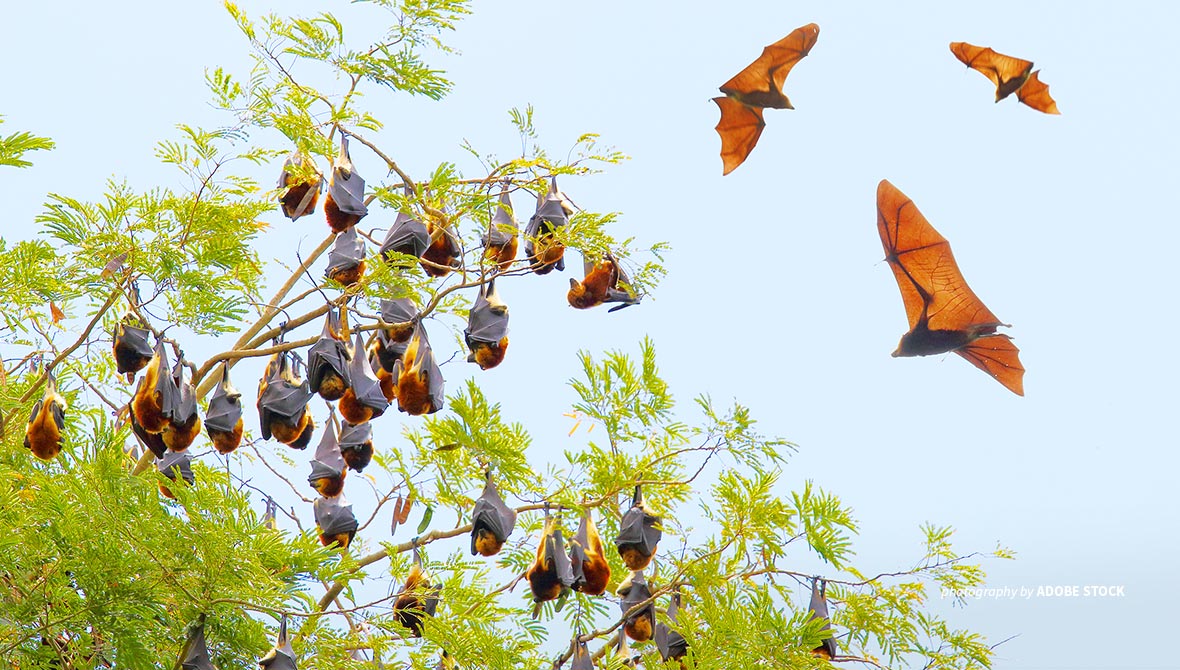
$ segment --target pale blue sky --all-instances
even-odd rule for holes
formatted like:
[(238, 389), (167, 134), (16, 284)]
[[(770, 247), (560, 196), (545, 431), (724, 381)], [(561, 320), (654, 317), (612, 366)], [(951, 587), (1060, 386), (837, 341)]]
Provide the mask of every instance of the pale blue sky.
[[(622, 212), (617, 235), (670, 241), (669, 276), (653, 298), (620, 313), (574, 312), (563, 303), (567, 276), (555, 274), (500, 287), (512, 309), (512, 347), (505, 365), (478, 378), (512, 420), (529, 420), (539, 458), (573, 445), (561, 416), (574, 399), (563, 381), (578, 374), (575, 350), (630, 349), (647, 333), (657, 341), (661, 366), (684, 407), (698, 392), (750, 405), (762, 431), (800, 444), (783, 477), (783, 492), (811, 478), (852, 504), (863, 531), (857, 543), (860, 568), (869, 573), (907, 567), (917, 556), (921, 522), (954, 525), (962, 550), (990, 550), (999, 542), (1017, 551), (1018, 561), (988, 563), (992, 587), (1123, 584), (1126, 597), (982, 601), (953, 612), (954, 622), (1000, 640), (996, 668), (1180, 668), (1160, 643), (1172, 638), (1180, 579), (1177, 575), (1177, 358), (1169, 350), (1176, 327), (1176, 266), (1180, 80), (1168, 64), (1180, 5), (1165, 3), (725, 2), (706, 10), (684, 3), (519, 1), (481, 3), (450, 40), (463, 54), (438, 59), (457, 86), (444, 103), (368, 93), (388, 124), (379, 141), (412, 176), (452, 159), (473, 176), (479, 169), (458, 146), (462, 139), (506, 157), (519, 149), (505, 110), (532, 102), (544, 146), (562, 156), (581, 132), (596, 132), (633, 159), (605, 174), (561, 183), (575, 201), (590, 209)], [(111, 176), (141, 188), (179, 182), (151, 153), (177, 122), (213, 127), (226, 122), (208, 106), (202, 69), (219, 65), (244, 75), (247, 47), (219, 2), (100, 4), (23, 3), (6, 9), (1, 133), (26, 130), (55, 139), (57, 151), (34, 154), (35, 168), (1, 173), (4, 237), (24, 238), (48, 190), (94, 199)], [(1026, 397), (1018, 398), (956, 356), (890, 359), (907, 321), (875, 229), (874, 188), (885, 177), (905, 192), (951, 243), (967, 282), (1010, 328), (1026, 368)], [(762, 140), (743, 166), (721, 178), (715, 88), (789, 31), (810, 21), (821, 25), (818, 44), (786, 82), (795, 111), (768, 111)], [(1063, 115), (1047, 117), (1010, 100), (994, 105), (992, 84), (956, 61), (946, 45), (964, 40), (1036, 62)], [(274, 212), (266, 249), (316, 244), (326, 231), (318, 219), (289, 224)], [(241, 2), (247, 13), (328, 9), (346, 17), (364, 9), (338, 3), (270, 2)], [(735, 267), (734, 257), (753, 240), (764, 256), (757, 266)], [(360, 172), (375, 181), (381, 170), (372, 156), (353, 151)], [(451, 390), (473, 370), (454, 363), (445, 370)]]

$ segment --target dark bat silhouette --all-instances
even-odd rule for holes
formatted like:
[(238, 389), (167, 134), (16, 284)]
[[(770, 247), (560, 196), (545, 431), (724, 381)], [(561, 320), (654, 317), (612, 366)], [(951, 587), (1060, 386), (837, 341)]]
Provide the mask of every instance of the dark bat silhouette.
[(752, 63), (720, 87), (723, 97), (712, 98), (722, 113), (716, 128), (722, 142), (723, 175), (727, 175), (744, 162), (758, 141), (765, 124), (762, 110), (767, 107), (777, 109), (794, 109), (782, 88), (786, 78), (795, 64), (808, 54), (817, 41), (819, 26), (812, 23), (796, 29), (784, 38), (764, 48), (763, 53)]
[(508, 270), (515, 259), (518, 249), (519, 228), (513, 213), (508, 187), (505, 185), (501, 192), (497, 208), (489, 224), (489, 228), (483, 239), (483, 243), (485, 247), (485, 257), (489, 262), (494, 263), (501, 272)]
[(967, 285), (956, 264), (949, 243), (929, 223), (910, 199), (886, 180), (881, 180), (877, 193), (877, 225), (886, 256), (899, 287), (911, 328), (901, 339), (893, 356), (923, 356), (953, 351), (990, 375), (1014, 393), (1023, 395), (1023, 368), (1018, 357), (1019, 351), (1007, 335), (996, 333), (997, 327), (1005, 325), (980, 300)]
[(335, 309), (330, 308), (327, 314), (321, 335), (308, 351), (307, 365), (309, 389), (327, 401), (339, 400), (351, 384), (350, 373), (348, 344), (342, 328), (339, 312)]
[(1033, 62), (1000, 54), (989, 48), (976, 46), (963, 42), (951, 42), (950, 49), (959, 60), (969, 67), (985, 75), (996, 87), (996, 103), (1016, 92), (1019, 101), (1039, 111), (1049, 114), (1060, 114), (1055, 102), (1048, 92), (1048, 86), (1039, 80), (1038, 75), (1039, 71), (1032, 71)]
[(328, 188), (324, 209), (328, 224), (333, 231), (342, 232), (355, 225), (362, 218), (367, 215), (367, 207), (364, 201), (365, 180), (357, 174), (349, 156), (347, 134), (341, 133), (339, 153), (335, 161)]
[[(655, 630), (655, 611), (654, 602), (648, 602), (637, 611), (626, 616), (623, 627), (624, 633), (633, 640), (640, 642), (651, 640)], [(616, 593), (621, 596), (620, 607), (624, 614), (642, 603), (651, 599), (652, 594), (644, 578), (643, 571), (639, 570), (634, 572), (620, 585)]]
[(661, 519), (650, 512), (643, 503), (641, 489), (637, 484), (633, 498), (632, 506), (622, 517), (618, 536), (615, 540), (616, 547), (625, 565), (632, 570), (641, 570), (649, 564), (655, 552), (662, 533), (660, 526)]
[(148, 339), (150, 334), (149, 330), (135, 324), (141, 324), (140, 320), (133, 313), (129, 312), (116, 325), (113, 341), (113, 351), (116, 362), (117, 373), (133, 375), (141, 370), (150, 363), (154, 353)]
[(286, 189), (280, 197), (281, 208), (285, 216), (294, 221), (303, 216), (314, 212), (318, 199), (319, 194), (323, 187), (322, 176), (317, 172), (310, 178), (300, 178), (298, 169), (306, 162), (313, 162), (297, 151), (293, 151), (286, 159), (278, 181), (278, 189)]
[(344, 483), (346, 463), (343, 457), (332, 420), (327, 420), (321, 441), (317, 447), (314, 458), (311, 463), (312, 469), (308, 479), (309, 483), (322, 497), (334, 497), (341, 494)]
[(287, 618), (284, 614), (281, 619), (277, 640), (274, 648), (265, 656), (259, 660), (258, 665), (265, 670), (297, 670), (294, 653), (287, 635)]
[[(821, 630), (831, 630), (826, 599), (826, 582), (818, 577), (812, 579), (812, 589), (809, 607), (810, 611), (809, 618), (815, 618), (824, 620)], [(820, 644), (812, 650), (812, 654), (830, 661), (838, 654), (834, 637), (827, 637)]]
[(188, 649), (181, 663), (181, 670), (217, 670), (211, 663), (204, 633), (204, 623), (189, 626), (188, 635)]
[(497, 554), (514, 528), (517, 513), (506, 505), (488, 472), (484, 489), (480, 497), (476, 500), (472, 516), (471, 549), (472, 556), (477, 554), (487, 557)]
[(411, 635), (416, 638), (421, 637), (425, 618), (434, 616), (442, 587), (433, 585), (425, 578), (422, 568), (420, 555), (415, 546), (414, 553), (414, 561), (400, 594), (393, 604), (393, 614), (401, 625), (410, 630)]
[(217, 386), (209, 403), (205, 419), (205, 428), (216, 450), (223, 455), (231, 453), (240, 445), (244, 427), (241, 394), (231, 385), (228, 372), (228, 366), (222, 365), (222, 380)]
[(405, 193), (407, 200), (406, 204), (397, 215), (393, 224), (387, 233), (380, 250), (382, 257), (388, 258), (387, 254), (396, 253), (407, 254), (416, 258), (420, 258), (431, 244), (431, 237), (426, 225), (412, 215), (409, 205), (409, 200), (413, 197), (413, 193), (407, 186)]
[(503, 361), (509, 343), (507, 335), (509, 315), (507, 306), (501, 299), (495, 288), (494, 278), (485, 287), (477, 287), (477, 297), (469, 313), (469, 321), (464, 333), (466, 344), (470, 351), (467, 361), (476, 363), (484, 370), (496, 367)]
[(670, 624), (657, 623), (654, 638), (657, 647), (664, 661), (681, 659), (687, 654), (688, 644), (685, 638), (677, 631), (669, 626), (675, 625), (681, 600), (681, 594), (678, 590), (672, 594), (667, 611), (667, 618)]

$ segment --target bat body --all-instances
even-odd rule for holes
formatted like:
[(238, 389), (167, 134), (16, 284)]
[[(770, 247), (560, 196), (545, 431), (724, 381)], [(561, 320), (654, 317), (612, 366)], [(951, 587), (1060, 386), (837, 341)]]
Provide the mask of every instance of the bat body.
[(339, 437), (339, 445), (343, 459), (348, 467), (354, 471), (361, 472), (371, 461), (374, 451), (372, 440), (372, 427), (370, 423), (366, 422), (362, 424), (351, 424), (344, 420), (341, 426), (341, 431)]
[(184, 382), (184, 372), (186, 368), (183, 359), (179, 359), (173, 369), (172, 379), (177, 391), (177, 399), (161, 435), (166, 446), (171, 450), (182, 451), (188, 448), (199, 434), (201, 426), (195, 391), (191, 383)]
[(146, 432), (157, 434), (163, 431), (174, 407), (179, 399), (179, 392), (170, 373), (166, 351), (162, 340), (157, 340), (152, 360), (138, 386), (131, 403), (132, 409), (139, 424)]
[(190, 627), (188, 635), (189, 640), (187, 651), (181, 663), (181, 670), (217, 670), (211, 663), (204, 633), (204, 623)]
[(468, 327), (464, 331), (465, 341), (471, 352), (466, 360), (478, 364), (483, 371), (496, 367), (503, 361), (508, 345), (508, 307), (501, 299), (495, 288), (494, 278), (485, 287), (478, 287), (476, 300), (469, 313)]
[(154, 354), (153, 349), (148, 340), (149, 330), (133, 325), (140, 322), (132, 313), (128, 313), (116, 326), (113, 342), (113, 352), (118, 373), (133, 375), (147, 366), (151, 361)]
[(317, 172), (311, 177), (300, 177), (297, 171), (305, 162), (312, 162), (299, 152), (292, 152), (284, 162), (283, 170), (279, 177), (278, 188), (286, 189), (280, 197), (281, 208), (285, 216), (293, 221), (303, 216), (314, 212), (322, 186), (322, 176)]
[[(159, 472), (170, 480), (177, 481), (178, 477), (186, 483), (191, 485), (196, 480), (191, 467), (192, 456), (186, 451), (177, 451), (169, 450), (157, 461), (157, 468)], [(170, 488), (161, 483), (159, 487), (160, 493), (170, 499), (176, 499)]]
[(472, 516), (471, 549), (472, 555), (478, 554), (485, 557), (489, 557), (499, 553), (504, 543), (514, 528), (516, 517), (515, 511), (508, 507), (503, 500), (489, 473), (482, 495), (476, 500)]
[(539, 275), (547, 274), (554, 269), (565, 271), (564, 256), (565, 247), (557, 232), (569, 224), (567, 206), (556, 184), (556, 176), (551, 179), (547, 194), (539, 199), (536, 211), (530, 219), (525, 231), (525, 255), (533, 272)]
[[(817, 618), (823, 620), (822, 630), (831, 630), (826, 599), (826, 582), (817, 578), (813, 579), (812, 590), (809, 608), (810, 608), (809, 618)], [(812, 650), (812, 654), (829, 661), (838, 654), (834, 637), (827, 637), (820, 644)]]
[(146, 447), (154, 454), (156, 458), (162, 458), (168, 450), (160, 433), (149, 433), (140, 425), (136, 419), (133, 411), (128, 408), (129, 422), (133, 432), (140, 441)]
[(294, 653), (287, 635), (287, 617), (283, 615), (280, 626), (275, 647), (257, 662), (263, 670), (297, 670)]
[(347, 342), (343, 335), (339, 315), (335, 310), (330, 309), (320, 336), (308, 351), (307, 363), (309, 388), (313, 393), (317, 393), (325, 400), (330, 402), (341, 399), (350, 384), (350, 355)]
[(575, 635), (574, 646), (574, 652), (571, 658), (570, 670), (594, 670), (594, 664), (592, 656), (585, 641), (577, 639), (579, 637)]
[[(407, 254), (419, 259), (431, 245), (431, 236), (425, 224), (413, 217), (408, 208), (408, 204), (397, 215), (393, 224), (387, 233), (380, 250), (381, 255), (389, 260), (388, 254), (395, 253)], [(407, 199), (412, 198), (413, 194), (407, 187), (406, 192)]]
[(326, 547), (331, 547), (334, 543), (342, 549), (347, 549), (351, 542), (359, 526), (351, 505), (343, 496), (339, 496), (330, 498), (322, 497), (315, 500), (313, 505), (314, 515), (321, 544)]
[(569, 556), (574, 576), (573, 590), (589, 595), (599, 595), (605, 592), (611, 576), (610, 564), (606, 559), (604, 545), (588, 509), (582, 516), (579, 527), (570, 544)]
[[(623, 627), (624, 633), (634, 641), (641, 642), (651, 640), (655, 631), (655, 609), (654, 602), (650, 602), (652, 594), (644, 578), (642, 569), (631, 574), (619, 587), (617, 593), (621, 597), (620, 606), (622, 611), (626, 616)], [(635, 612), (627, 614), (631, 609), (649, 600)]]
[(508, 189), (506, 186), (500, 194), (497, 209), (489, 224), (489, 229), (483, 239), (486, 260), (496, 265), (499, 271), (503, 272), (508, 270), (515, 259), (518, 249), (518, 225), (512, 213), (512, 208)]
[(362, 218), (367, 215), (367, 207), (364, 201), (365, 180), (357, 174), (349, 156), (347, 136), (342, 133), (339, 153), (334, 163), (332, 174), (329, 183), (324, 209), (328, 225), (333, 231), (342, 232), (355, 225)]
[(990, 375), (1014, 393), (1023, 395), (1023, 368), (1018, 357), (1019, 351), (1007, 335), (996, 333), (998, 326), (1006, 326), (979, 299), (967, 285), (956, 264), (949, 243), (929, 223), (910, 199), (885, 179), (879, 185), (877, 195), (877, 224), (888, 262), (900, 289), (911, 329), (901, 339), (893, 357), (922, 356), (953, 351)]
[(338, 234), (332, 248), (329, 253), (328, 266), (325, 272), (325, 277), (345, 286), (351, 286), (357, 283), (363, 275), (365, 270), (365, 244), (358, 236), (354, 226)]
[[(545, 527), (537, 548), (535, 560), (525, 574), (536, 604), (556, 599), (573, 584), (574, 578), (571, 565), (565, 549), (562, 534), (557, 517), (546, 517)], [(533, 610), (535, 619), (540, 610)]]
[(267, 368), (268, 374), (260, 382), (258, 397), (258, 408), (261, 432), (264, 439), (273, 438), (293, 448), (304, 449), (309, 444), (314, 430), (314, 422), (307, 406), (312, 394), (307, 381), (298, 379), (293, 372), (286, 352), (277, 353)]
[(421, 257), (421, 265), (426, 274), (432, 277), (444, 277), (454, 269), (462, 266), (460, 259), (462, 252), (460, 240), (449, 226), (443, 221), (436, 223), (432, 220), (427, 227), (431, 242)]
[(393, 612), (399, 624), (410, 630), (412, 637), (421, 638), (425, 617), (434, 616), (439, 599), (441, 588), (430, 584), (425, 578), (420, 563), (420, 558), (416, 557), (399, 597), (394, 601)]
[(338, 406), (342, 416), (351, 423), (360, 424), (382, 415), (390, 405), (381, 389), (379, 382), (373, 373), (367, 358), (364, 354), (364, 347), (360, 331), (356, 331), (354, 349), (355, 354), (349, 364), (349, 386), (341, 397)]
[(996, 102), (1003, 100), (1013, 93), (1017, 94), (1019, 101), (1039, 111), (1049, 114), (1059, 114), (1056, 104), (1048, 92), (1048, 86), (1039, 80), (1038, 71), (1033, 71), (1033, 62), (997, 53), (990, 48), (976, 46), (963, 42), (951, 42), (950, 49), (959, 61), (987, 77), (996, 87)]
[(66, 401), (57, 391), (54, 373), (50, 372), (47, 376), (45, 395), (34, 406), (27, 424), (23, 445), (38, 458), (47, 461), (52, 459), (61, 451), (63, 432), (65, 428)]
[(321, 441), (316, 450), (315, 457), (311, 463), (312, 471), (308, 479), (310, 485), (322, 496), (330, 498), (340, 495), (343, 488), (346, 470), (346, 466), (333, 424), (330, 419), (326, 424)]
[(230, 383), (227, 366), (222, 366), (222, 379), (216, 388), (209, 404), (205, 419), (205, 428), (216, 450), (223, 455), (231, 453), (240, 445), (244, 426), (241, 399), (241, 394)]
[(403, 358), (395, 367), (398, 378), (396, 394), (399, 410), (415, 416), (437, 412), (443, 407), (444, 397), (444, 381), (433, 354), (421, 323), (417, 323)]
[[(396, 344), (407, 345), (413, 333), (418, 314), (418, 310), (412, 298), (400, 298), (398, 299), (383, 299), (380, 304), (380, 313), (381, 319), (387, 326), (383, 329), (387, 339), (386, 346), (394, 356), (400, 358), (405, 350), (405, 345), (396, 350), (392, 345)], [(391, 362), (389, 368), (393, 367)]]
[(570, 288), (567, 294), (567, 300), (570, 306), (579, 309), (587, 309), (609, 302), (623, 303), (609, 310), (615, 311), (639, 302), (639, 298), (629, 291), (620, 288), (620, 282), (629, 283), (628, 279), (613, 255), (607, 253), (604, 260), (598, 264), (584, 262), (584, 279), (580, 283), (576, 279), (570, 278)]
[(786, 78), (795, 64), (807, 55), (818, 39), (819, 27), (813, 23), (798, 28), (782, 39), (764, 48), (763, 53), (752, 63), (720, 87), (724, 97), (713, 98), (722, 115), (716, 127), (722, 141), (723, 174), (727, 175), (744, 162), (756, 144), (765, 125), (762, 112), (763, 108), (794, 109), (782, 88)]
[[(656, 624), (654, 640), (663, 660), (679, 660), (687, 654), (688, 644), (685, 638), (680, 633), (662, 622)], [(681, 593), (677, 590), (672, 596), (667, 611), (667, 617), (670, 624), (675, 625), (681, 600)]]
[(663, 533), (659, 526), (661, 519), (651, 513), (643, 503), (641, 488), (636, 486), (632, 507), (621, 517), (619, 534), (615, 541), (617, 549), (625, 565), (633, 571), (641, 570), (649, 564)]

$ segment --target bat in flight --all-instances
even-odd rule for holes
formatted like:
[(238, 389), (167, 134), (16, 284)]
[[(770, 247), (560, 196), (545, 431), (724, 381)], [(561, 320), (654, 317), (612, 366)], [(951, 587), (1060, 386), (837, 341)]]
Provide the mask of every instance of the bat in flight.
[(1015, 92), (1019, 101), (1039, 111), (1049, 114), (1060, 114), (1055, 102), (1049, 93), (1049, 87), (1038, 79), (1039, 70), (1033, 72), (1033, 62), (997, 53), (990, 48), (976, 46), (963, 42), (951, 42), (950, 49), (957, 58), (970, 68), (976, 70), (984, 75), (996, 85), (996, 103)]
[(812, 23), (796, 29), (784, 38), (764, 48), (761, 56), (719, 88), (726, 95), (712, 99), (720, 107), (721, 117), (716, 128), (722, 142), (723, 175), (727, 175), (744, 162), (758, 141), (765, 124), (763, 117), (763, 108), (794, 109), (782, 88), (786, 78), (795, 64), (808, 54), (817, 41), (819, 26)]
[(900, 289), (910, 326), (909, 331), (903, 335), (893, 356), (925, 356), (953, 351), (990, 375), (1014, 393), (1023, 395), (1023, 368), (1018, 357), (1019, 351), (1007, 335), (996, 333), (997, 327), (1005, 325), (980, 300), (967, 285), (956, 264), (949, 244), (924, 217), (909, 198), (886, 180), (881, 180), (877, 193), (877, 224), (888, 262)]

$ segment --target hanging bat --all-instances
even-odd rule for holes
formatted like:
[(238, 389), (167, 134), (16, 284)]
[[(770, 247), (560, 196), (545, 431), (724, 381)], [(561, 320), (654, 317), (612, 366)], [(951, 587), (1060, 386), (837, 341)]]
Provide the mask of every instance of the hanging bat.
[(616, 547), (625, 565), (632, 570), (641, 570), (649, 564), (663, 532), (660, 527), (661, 518), (651, 513), (643, 503), (642, 498), (641, 487), (637, 485), (635, 491), (631, 508), (625, 513), (620, 521), (619, 535), (615, 540)]
[(812, 23), (796, 29), (784, 38), (766, 47), (756, 60), (720, 87), (725, 96), (713, 98), (722, 113), (716, 128), (722, 143), (723, 175), (727, 175), (743, 163), (757, 143), (764, 127), (763, 108), (795, 109), (781, 89), (791, 69), (808, 54), (817, 41), (819, 26)]
[(308, 351), (307, 365), (309, 389), (312, 393), (317, 393), (326, 401), (340, 400), (351, 383), (349, 362), (350, 358), (347, 340), (342, 327), (339, 311), (329, 308), (320, 337)]
[(200, 624), (190, 625), (188, 631), (187, 651), (181, 662), (181, 670), (217, 670), (211, 662), (204, 633), (204, 622)]
[(557, 187), (556, 176), (552, 176), (547, 195), (538, 198), (538, 205), (525, 230), (525, 255), (533, 272), (539, 275), (549, 274), (554, 268), (562, 272), (565, 268), (564, 257), (565, 246), (556, 232), (568, 224), (568, 206)]
[(584, 260), (584, 278), (582, 282), (570, 277), (570, 288), (567, 294), (567, 300), (570, 306), (579, 309), (587, 309), (609, 302), (623, 303), (610, 309), (611, 312), (639, 303), (639, 298), (625, 288), (620, 288), (620, 280), (626, 287), (631, 283), (612, 254), (607, 252), (603, 261), (597, 264)]
[(342, 416), (351, 423), (360, 424), (382, 415), (390, 405), (380, 387), (380, 383), (374, 375), (366, 356), (361, 334), (358, 329), (355, 336), (354, 355), (349, 364), (349, 376), (350, 384), (340, 399), (339, 408)]
[(358, 236), (354, 226), (337, 235), (333, 246), (329, 253), (328, 266), (325, 272), (325, 277), (347, 287), (356, 284), (364, 274), (365, 268), (365, 244)]
[(267, 368), (269, 374), (260, 381), (257, 406), (259, 413), (261, 432), (264, 439), (274, 438), (292, 448), (303, 449), (309, 444), (314, 430), (314, 422), (307, 406), (312, 394), (306, 380), (300, 380), (291, 369), (288, 352), (276, 353)]
[[(826, 581), (813, 577), (809, 618), (818, 618), (824, 621), (821, 630), (831, 630), (826, 598)], [(826, 660), (832, 660), (837, 654), (837, 650), (834, 637), (829, 636), (822, 641), (820, 645), (814, 648), (811, 653)]]
[(148, 448), (157, 458), (162, 458), (168, 450), (161, 433), (149, 433), (139, 425), (130, 406), (127, 409), (129, 419), (128, 420), (133, 432), (142, 444)]
[(489, 557), (497, 554), (514, 528), (516, 517), (516, 512), (506, 505), (488, 472), (484, 489), (480, 497), (476, 500), (472, 516), (471, 547), (471, 554)]
[[(381, 391), (386, 400), (391, 404), (396, 401), (396, 379), (393, 373), (393, 365), (400, 363), (400, 357), (394, 359), (384, 358), (382, 354), (386, 351), (386, 337), (384, 332), (379, 332), (370, 350), (369, 363)], [(383, 361), (388, 361), (390, 367), (386, 368)]]
[[(650, 601), (652, 594), (644, 578), (643, 571), (639, 570), (632, 573), (618, 588), (617, 593), (621, 598), (620, 605), (622, 611), (626, 617), (623, 627), (624, 633), (634, 641), (641, 642), (651, 640), (655, 630), (655, 611), (654, 602)], [(649, 601), (638, 610), (629, 614), (628, 611), (646, 601)]]
[(498, 366), (504, 359), (509, 342), (507, 337), (509, 316), (508, 307), (501, 299), (495, 288), (495, 278), (486, 284), (486, 290), (482, 287), (477, 287), (477, 294), (474, 304), (469, 312), (469, 323), (463, 334), (470, 353), (467, 360), (478, 364), (481, 369), (486, 370)]
[(888, 262), (900, 289), (911, 329), (901, 339), (893, 356), (925, 356), (953, 351), (994, 378), (1014, 393), (1023, 395), (1023, 368), (1018, 357), (1019, 351), (1007, 335), (996, 333), (997, 327), (1005, 325), (979, 299), (967, 285), (956, 264), (949, 243), (929, 223), (909, 198), (886, 180), (881, 180), (877, 193), (877, 224)]
[(372, 440), (372, 425), (367, 422), (355, 425), (343, 420), (339, 437), (339, 444), (343, 459), (348, 467), (354, 471), (361, 472), (371, 461), (374, 451)]
[(573, 642), (574, 652), (571, 658), (570, 670), (594, 670), (593, 658), (585, 641), (580, 639), (580, 635), (575, 634)]
[(331, 498), (340, 495), (343, 488), (346, 471), (346, 465), (332, 420), (328, 419), (321, 441), (317, 447), (314, 458), (311, 463), (312, 469), (311, 474), (308, 479), (310, 485), (322, 496)]
[(526, 573), (535, 604), (533, 615), (534, 620), (539, 616), (540, 603), (556, 599), (569, 589), (574, 581), (572, 567), (566, 552), (559, 519), (555, 516), (549, 516), (546, 508), (545, 526), (537, 547), (535, 560)]
[[(661, 622), (656, 624), (654, 640), (663, 660), (679, 660), (687, 654), (688, 644), (685, 638), (678, 631)], [(672, 594), (667, 611), (667, 619), (671, 625), (675, 625), (681, 600), (681, 594), (678, 590)], [(684, 667), (682, 662), (680, 667)]]
[(46, 388), (44, 396), (33, 407), (26, 429), (24, 440), (24, 447), (30, 450), (37, 458), (48, 461), (54, 458), (61, 451), (65, 421), (66, 401), (57, 391), (55, 374), (51, 369), (47, 374)]
[(231, 453), (240, 445), (244, 428), (241, 394), (231, 385), (228, 372), (228, 366), (222, 365), (222, 380), (217, 386), (209, 403), (205, 419), (205, 427), (215, 449), (223, 455)]
[[(390, 354), (398, 358), (405, 352), (405, 346), (401, 347), (400, 352), (389, 345), (396, 344), (407, 345), (413, 333), (419, 310), (411, 297), (394, 299), (382, 299), (380, 305), (380, 317), (385, 326), (383, 330), (388, 339), (387, 348), (391, 349)], [(392, 362), (388, 367), (392, 368)]]
[[(157, 462), (157, 469), (162, 475), (175, 482), (179, 476), (181, 480), (190, 485), (194, 483), (195, 479), (191, 466), (192, 456), (186, 451), (176, 451), (168, 450)], [(175, 499), (173, 492), (161, 482), (158, 487), (161, 494), (170, 499)]]
[(331, 547), (334, 543), (342, 549), (347, 549), (354, 537), (359, 525), (352, 509), (352, 504), (346, 500), (343, 495), (329, 498), (322, 497), (316, 499), (313, 504), (314, 516), (321, 544), (326, 547)]
[(407, 349), (401, 361), (395, 367), (398, 377), (397, 392), (398, 410), (416, 416), (437, 412), (444, 406), (444, 380), (435, 360), (422, 324), (418, 322)]
[(412, 637), (421, 638), (425, 617), (434, 616), (439, 600), (440, 586), (433, 586), (425, 579), (421, 563), (421, 557), (416, 546), (414, 552), (414, 560), (404, 585), (393, 606), (393, 613), (398, 622), (404, 627), (410, 630)]
[(485, 259), (489, 262), (496, 264), (499, 271), (503, 272), (509, 270), (517, 254), (519, 227), (512, 213), (512, 208), (507, 185), (504, 185), (499, 198), (499, 205), (489, 224), (489, 228), (483, 239), (485, 250)]
[[(315, 169), (313, 161), (297, 151), (293, 151), (286, 159), (278, 181), (278, 189), (286, 189), (280, 197), (280, 203), (284, 215), (293, 221), (314, 212), (322, 186), (322, 175)], [(301, 169), (305, 162), (312, 164), (313, 175), (309, 177), (300, 177)]]
[(171, 375), (163, 340), (158, 338), (154, 351), (153, 358), (138, 386), (131, 403), (137, 422), (146, 432), (158, 434), (162, 432), (179, 400), (179, 391)]
[(1054, 101), (1048, 91), (1048, 86), (1039, 80), (1038, 75), (1039, 71), (1032, 71), (1033, 62), (1000, 54), (989, 48), (975, 46), (964, 42), (951, 42), (950, 49), (957, 59), (985, 76), (996, 85), (996, 103), (1016, 92), (1019, 101), (1037, 110), (1047, 114), (1060, 114)]
[(387, 233), (380, 250), (381, 255), (388, 261), (392, 260), (388, 254), (395, 253), (407, 254), (419, 259), (431, 245), (431, 235), (424, 223), (412, 216), (408, 203), (413, 197), (413, 191), (407, 186), (405, 192), (407, 203), (397, 215), (393, 224)]
[(172, 372), (172, 378), (178, 394), (177, 402), (161, 434), (164, 443), (170, 450), (182, 451), (188, 448), (199, 434), (201, 426), (196, 397), (196, 391), (190, 382), (184, 382), (185, 361), (182, 357), (177, 360)]
[(604, 545), (588, 508), (583, 514), (577, 531), (570, 544), (569, 556), (574, 577), (572, 588), (587, 595), (599, 595), (604, 592), (609, 582), (611, 574), (610, 566), (605, 556)]
[(258, 661), (258, 665), (265, 670), (297, 670), (295, 656), (287, 634), (287, 618), (284, 614), (281, 619), (277, 640), (274, 648), (268, 654)]
[(342, 232), (355, 225), (362, 218), (367, 215), (367, 207), (364, 201), (365, 181), (355, 170), (349, 156), (347, 135), (341, 132), (339, 153), (335, 161), (326, 196), (324, 209), (329, 227), (336, 232)]
[(148, 340), (150, 330), (134, 325), (142, 323), (132, 312), (128, 312), (116, 325), (112, 343), (117, 372), (133, 376), (149, 364), (154, 354), (153, 349)]
[(461, 268), (462, 247), (461, 242), (445, 219), (434, 220), (439, 217), (431, 217), (428, 221), (427, 230), (430, 236), (431, 242), (429, 246), (421, 256), (421, 266), (427, 275), (433, 277), (443, 277), (450, 273), (452, 269)]

